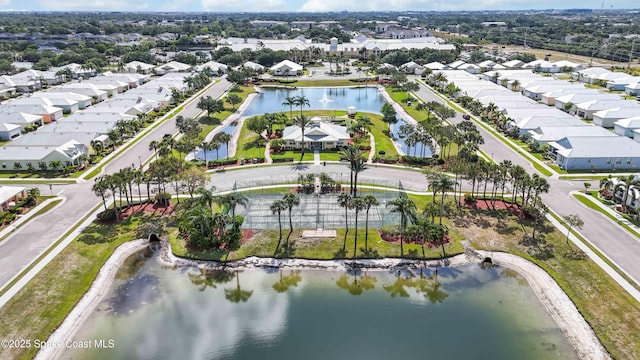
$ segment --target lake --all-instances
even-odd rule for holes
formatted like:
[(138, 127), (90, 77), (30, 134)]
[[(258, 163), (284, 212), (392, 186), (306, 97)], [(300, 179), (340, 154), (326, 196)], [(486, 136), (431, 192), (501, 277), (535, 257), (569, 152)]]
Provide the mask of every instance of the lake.
[(437, 275), (431, 270), (414, 274), (383, 271), (351, 273), (327, 271), (252, 270), (235, 273), (210, 272), (202, 274), (197, 268), (169, 269), (161, 266), (154, 255), (147, 251), (134, 255), (126, 261), (104, 299), (74, 337), (79, 340), (114, 339), (115, 348), (107, 350), (93, 349), (68, 351), (62, 358), (157, 359), (271, 359), (277, 360), (320, 359), (516, 359), (573, 359), (578, 358), (571, 345), (524, 280), (515, 272), (502, 268), (482, 269), (477, 265), (441, 268)]

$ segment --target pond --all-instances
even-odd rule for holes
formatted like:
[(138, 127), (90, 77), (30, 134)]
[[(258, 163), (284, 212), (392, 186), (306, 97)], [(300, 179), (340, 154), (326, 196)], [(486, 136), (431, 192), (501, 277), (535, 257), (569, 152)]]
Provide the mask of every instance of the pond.
[(169, 269), (161, 266), (154, 256), (147, 252), (129, 259), (103, 300), (75, 336), (75, 340), (113, 339), (116, 345), (111, 349), (74, 349), (64, 354), (63, 358), (156, 359), (260, 359), (288, 360), (307, 359), (404, 359), (573, 359), (578, 358), (567, 339), (524, 280), (515, 272), (502, 268), (482, 269), (477, 265), (440, 268), (436, 275), (434, 269), (405, 273), (378, 271), (351, 273), (328, 271), (253, 270), (234, 273), (202, 272), (196, 268)]
[[(304, 96), (309, 99), (309, 107), (304, 106), (303, 110), (346, 110), (353, 105), (357, 111), (380, 114), (381, 107), (386, 101), (377, 88), (361, 88), (335, 87), (337, 88), (308, 88), (286, 89), (262, 88), (262, 92), (257, 95), (243, 112), (241, 116), (252, 116), (275, 112), (289, 112), (291, 108), (281, 105), (287, 97)], [(419, 142), (414, 146), (408, 149), (404, 139), (398, 136), (399, 127), (408, 123), (398, 116), (398, 122), (392, 126), (396, 141), (402, 150), (406, 154), (408, 150), (414, 155), (414, 147), (416, 148), (415, 156), (422, 157), (430, 157), (432, 153), (431, 148)], [(294, 116), (299, 107), (293, 107)]]
[[(203, 160), (210, 161), (227, 158), (227, 143), (220, 143), (220, 148), (217, 150), (210, 150), (206, 151), (206, 157), (205, 154), (205, 150), (201, 149), (196, 153), (195, 158)], [(222, 128), (222, 132), (232, 135), (238, 124), (234, 122), (223, 129)]]

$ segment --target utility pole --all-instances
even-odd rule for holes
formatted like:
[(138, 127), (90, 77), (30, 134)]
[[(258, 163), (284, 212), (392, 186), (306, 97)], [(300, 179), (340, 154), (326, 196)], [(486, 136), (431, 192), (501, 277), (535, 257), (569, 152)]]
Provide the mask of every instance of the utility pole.
[(631, 48), (629, 56), (628, 64), (627, 69), (630, 69), (630, 66), (633, 59), (633, 56), (634, 46), (636, 38), (634, 37)]

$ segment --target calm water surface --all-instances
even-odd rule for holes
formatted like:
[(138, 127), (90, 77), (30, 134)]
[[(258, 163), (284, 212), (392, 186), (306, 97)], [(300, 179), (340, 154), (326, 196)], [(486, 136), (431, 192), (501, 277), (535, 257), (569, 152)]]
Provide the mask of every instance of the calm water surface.
[(82, 359), (271, 359), (278, 360), (319, 359), (382, 359), (577, 359), (570, 344), (522, 278), (511, 270), (497, 268), (484, 270), (475, 265), (440, 269), (437, 277), (429, 270), (422, 274), (371, 271), (359, 274), (324, 271), (273, 271), (254, 270), (235, 273), (202, 273), (196, 268), (167, 269), (162, 267), (153, 255), (135, 255), (126, 262), (106, 297), (76, 335), (76, 339), (115, 339), (115, 348), (108, 350), (94, 349), (68, 352), (63, 358)]

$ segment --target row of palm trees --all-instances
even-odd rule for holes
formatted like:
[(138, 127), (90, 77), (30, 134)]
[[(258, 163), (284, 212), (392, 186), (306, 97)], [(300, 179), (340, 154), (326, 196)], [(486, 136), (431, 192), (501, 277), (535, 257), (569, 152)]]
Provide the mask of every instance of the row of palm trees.
[(216, 150), (216, 160), (220, 159), (218, 151), (222, 147), (222, 143), (226, 145), (226, 157), (229, 158), (229, 142), (231, 139), (231, 135), (224, 132), (220, 132), (210, 141), (202, 141), (199, 146), (203, 150), (204, 160), (207, 165), (207, 152), (212, 150)]
[(629, 204), (628, 200), (631, 193), (638, 190), (640, 186), (640, 178), (636, 175), (632, 174), (623, 177), (613, 178), (610, 174), (607, 178), (600, 180), (600, 188), (606, 190), (611, 191), (614, 199), (621, 202), (623, 208), (626, 212), (630, 212), (631, 210), (638, 211), (634, 207)]
[(132, 169), (127, 167), (122, 169), (115, 173), (103, 175), (96, 178), (92, 188), (93, 192), (102, 199), (105, 211), (108, 211), (107, 200), (111, 196), (114, 200), (113, 206), (117, 216), (122, 205), (122, 199), (124, 195), (128, 207), (131, 206), (134, 200), (133, 185), (135, 182), (137, 185), (139, 203), (142, 203), (142, 197), (140, 183), (147, 182), (147, 197), (150, 201), (150, 183), (151, 179), (143, 172), (139, 169)]

